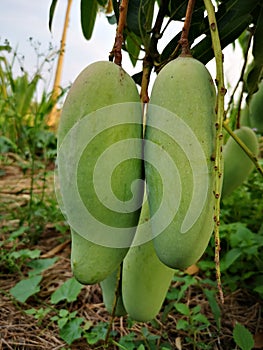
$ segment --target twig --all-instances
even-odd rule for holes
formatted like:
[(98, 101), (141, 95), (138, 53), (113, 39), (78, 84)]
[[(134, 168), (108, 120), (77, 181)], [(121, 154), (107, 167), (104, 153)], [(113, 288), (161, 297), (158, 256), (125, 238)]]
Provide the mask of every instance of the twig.
[(189, 0), (188, 2), (185, 19), (184, 24), (182, 31), (181, 37), (179, 41), (180, 46), (181, 44), (182, 50), (181, 56), (191, 56), (191, 53), (189, 47), (189, 43), (188, 38), (191, 22), (193, 12), (195, 4), (195, 0)]
[(216, 274), (219, 294), (222, 304), (224, 301), (221, 281), (220, 260), (220, 235), (219, 231), (220, 221), (220, 206), (221, 190), (223, 170), (222, 152), (223, 138), (223, 133), (224, 109), (224, 98), (226, 91), (224, 84), (223, 57), (219, 35), (216, 20), (214, 8), (211, 0), (203, 0), (207, 11), (213, 48), (215, 57), (216, 65), (217, 98), (217, 112), (216, 129), (215, 152), (215, 163), (214, 167), (215, 175), (215, 189), (214, 187), (215, 200), (214, 219), (215, 223), (214, 227), (215, 245), (215, 254)]
[(159, 61), (159, 54), (157, 49), (158, 41), (161, 37), (161, 29), (163, 22), (164, 18), (166, 14), (169, 2), (168, 0), (162, 0), (159, 9), (154, 26), (152, 30), (152, 33), (148, 49), (146, 46), (145, 49), (146, 53), (143, 62), (143, 70), (141, 88), (140, 96), (143, 103), (148, 103), (149, 99), (148, 90), (151, 72), (153, 68), (155, 63)]
[(118, 24), (116, 34), (114, 46), (113, 50), (111, 54), (112, 55), (114, 56), (114, 63), (120, 66), (121, 66), (122, 62), (122, 53), (121, 53), (123, 41), (123, 32), (126, 24), (126, 20), (129, 0), (122, 0), (119, 9), (120, 12)]
[(153, 68), (153, 64), (151, 59), (149, 59), (149, 55), (146, 54), (143, 61), (143, 65), (142, 78), (141, 87), (140, 98), (142, 103), (147, 103), (149, 102), (148, 87), (149, 85), (151, 72)]
[(244, 151), (248, 156), (254, 164), (259, 173), (263, 176), (263, 170), (259, 163), (256, 155), (252, 153), (248, 147), (246, 145), (231, 129), (226, 122), (224, 122), (223, 127), (238, 144)]
[(117, 275), (117, 279), (115, 287), (114, 298), (112, 308), (111, 317), (108, 325), (107, 332), (105, 338), (104, 344), (107, 345), (109, 341), (110, 334), (115, 316), (118, 300), (120, 296), (121, 285), (122, 271), (123, 263), (121, 263), (118, 270)]

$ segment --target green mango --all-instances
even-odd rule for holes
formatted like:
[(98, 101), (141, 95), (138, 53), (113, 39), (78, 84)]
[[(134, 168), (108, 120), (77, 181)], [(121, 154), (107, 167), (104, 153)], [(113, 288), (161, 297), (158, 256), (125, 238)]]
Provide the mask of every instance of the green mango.
[(111, 62), (97, 62), (90, 65), (82, 71), (73, 84), (64, 103), (58, 131), (57, 186), (58, 199), (62, 210), (71, 228), (72, 244), (71, 258), (73, 274), (82, 284), (92, 284), (100, 282), (117, 269), (127, 252), (134, 236), (139, 218), (143, 193), (142, 188), (143, 169), (142, 154), (142, 113), (139, 94), (133, 80), (122, 68)]
[[(222, 191), (222, 199), (228, 196), (246, 180), (252, 171), (254, 166), (252, 161), (244, 151), (232, 137), (229, 138), (223, 148), (224, 168), (224, 175)], [(244, 126), (238, 129), (233, 132), (241, 139), (254, 155), (258, 155), (259, 149), (259, 145), (257, 137), (253, 130), (248, 127)]]
[(257, 133), (263, 134), (263, 81), (261, 81), (260, 85), (259, 83), (259, 88), (257, 92), (253, 94), (249, 103), (249, 116), (250, 124), (251, 128), (255, 129)]
[(117, 287), (118, 289), (117, 298), (117, 302), (115, 311), (114, 316), (123, 316), (127, 314), (127, 313), (123, 304), (122, 296), (121, 281), (119, 285), (120, 286), (117, 286), (119, 277), (119, 273), (121, 279), (121, 265), (119, 268), (109, 275), (106, 279), (101, 282), (100, 283), (101, 289), (102, 291), (103, 301), (108, 312), (111, 314), (113, 313), (113, 308), (115, 301)]
[(136, 321), (145, 322), (152, 320), (158, 314), (160, 310), (170, 285), (172, 279), (174, 275), (174, 271), (162, 263), (157, 256), (153, 245), (150, 218), (148, 203), (147, 200), (143, 206), (137, 231), (132, 246), (123, 261), (122, 280), (122, 295), (124, 306), (131, 318)]
[(216, 114), (215, 116), (216, 96), (213, 80), (205, 66), (197, 60), (191, 57), (180, 57), (168, 63), (161, 71), (154, 82), (149, 105), (146, 122), (145, 145), (145, 169), (154, 244), (157, 254), (161, 261), (168, 266), (175, 269), (184, 269), (195, 263), (201, 257), (207, 246), (213, 231), (214, 222), (213, 218), (215, 198), (213, 191), (215, 178), (213, 157), (214, 151)]

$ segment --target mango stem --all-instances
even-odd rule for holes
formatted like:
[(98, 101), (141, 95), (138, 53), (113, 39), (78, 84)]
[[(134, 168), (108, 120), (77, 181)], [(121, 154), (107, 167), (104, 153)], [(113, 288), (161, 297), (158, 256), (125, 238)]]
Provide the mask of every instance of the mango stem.
[(114, 63), (120, 66), (121, 66), (122, 62), (122, 53), (121, 53), (123, 41), (123, 33), (126, 23), (126, 22), (128, 7), (129, 0), (122, 0), (119, 9), (120, 12), (118, 24), (116, 34), (115, 41), (112, 54), (114, 55)]
[(188, 37), (191, 24), (191, 21), (194, 8), (195, 4), (195, 0), (189, 0), (188, 2), (185, 19), (184, 24), (182, 31), (181, 37), (179, 41), (180, 46), (181, 44), (182, 50), (181, 56), (191, 56), (191, 52), (190, 51)]

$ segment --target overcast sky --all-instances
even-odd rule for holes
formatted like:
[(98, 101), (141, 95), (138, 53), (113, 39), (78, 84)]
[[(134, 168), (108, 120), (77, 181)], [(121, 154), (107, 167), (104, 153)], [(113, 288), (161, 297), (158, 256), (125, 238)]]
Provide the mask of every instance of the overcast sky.
[[(5, 39), (9, 40), (12, 47), (18, 47), (18, 52), (25, 56), (25, 70), (34, 73), (37, 65), (36, 55), (29, 42), (29, 38), (32, 37), (34, 41), (40, 41), (42, 52), (48, 53), (49, 42), (58, 49), (60, 44), (66, 8), (67, 0), (58, 0), (58, 2), (53, 21), (53, 30), (51, 34), (48, 28), (49, 7), (52, 0), (0, 0), (1, 5), (0, 18), (0, 40), (2, 44)], [(108, 24), (107, 20), (103, 14), (97, 16), (92, 40), (88, 41), (84, 39), (81, 31), (80, 18), (80, 0), (73, 0), (70, 16), (70, 22), (67, 37), (67, 41), (65, 59), (63, 67), (62, 86), (66, 87), (69, 83), (73, 82), (82, 69), (90, 63), (99, 60), (107, 60), (114, 41), (115, 31), (115, 27)], [(237, 53), (233, 54), (229, 47), (225, 52), (225, 66), (226, 80), (234, 83), (239, 77), (239, 73), (242, 62), (237, 59)], [(134, 70), (128, 58), (124, 53), (123, 68), (131, 74), (137, 71), (139, 71), (140, 67)], [(211, 61), (207, 66), (214, 78), (214, 65)]]

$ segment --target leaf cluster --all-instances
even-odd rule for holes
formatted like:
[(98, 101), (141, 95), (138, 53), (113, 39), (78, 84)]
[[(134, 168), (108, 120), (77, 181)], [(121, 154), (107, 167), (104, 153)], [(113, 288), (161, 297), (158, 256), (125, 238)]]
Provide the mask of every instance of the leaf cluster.
[[(168, 43), (164, 44), (162, 39), (171, 24), (177, 23), (182, 29), (187, 7), (188, 0), (129, 0), (126, 25), (124, 32), (123, 49), (127, 51), (134, 67), (142, 53), (157, 71), (170, 60), (176, 58), (180, 53), (180, 47), (178, 43), (181, 37), (182, 31), (178, 30), (169, 39)], [(262, 38), (263, 28), (263, 5), (261, 0), (221, 0), (216, 2), (216, 17), (222, 49), (233, 43), (246, 32), (252, 33), (253, 39), (253, 46), (252, 53), (254, 58), (247, 75), (247, 88), (250, 95), (258, 90), (258, 82), (262, 74), (263, 60)], [(208, 20), (203, 0), (196, 0), (188, 39), (193, 57), (206, 64), (214, 57)], [(82, 33), (87, 40), (91, 39), (95, 22), (98, 12), (104, 12), (110, 24), (118, 24), (120, 0), (81, 0), (80, 10)], [(53, 0), (50, 7), (49, 26), (51, 30), (57, 0)], [(134, 81), (141, 84), (142, 71), (134, 76)], [(159, 43), (163, 44), (163, 49), (159, 49)]]

